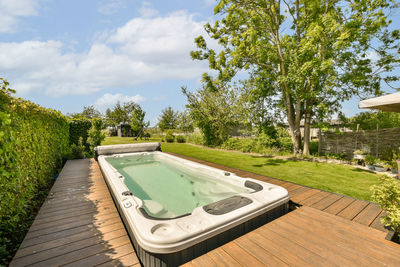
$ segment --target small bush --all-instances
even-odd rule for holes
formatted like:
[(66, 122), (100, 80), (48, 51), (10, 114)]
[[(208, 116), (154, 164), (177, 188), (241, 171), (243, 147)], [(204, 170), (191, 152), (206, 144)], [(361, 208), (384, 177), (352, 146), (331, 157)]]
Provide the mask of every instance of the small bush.
[(80, 159), (84, 158), (85, 154), (85, 146), (83, 144), (83, 139), (81, 136), (78, 141), (78, 144), (72, 144), (71, 146), (71, 150), (72, 158), (75, 159)]
[(82, 141), (86, 152), (90, 152), (90, 146), (87, 141), (88, 137), (88, 133), (92, 126), (92, 122), (89, 119), (85, 118), (82, 118), (78, 119), (74, 119), (70, 120), (69, 125), (69, 131), (70, 145), (74, 144), (78, 145), (79, 138), (82, 137)]
[(180, 135), (176, 136), (176, 141), (179, 143), (185, 143), (186, 141), (184, 136)]
[[(102, 120), (100, 119), (95, 119), (97, 118), (93, 119), (92, 120), (92, 125), (91, 129), (88, 132), (88, 136), (87, 143), (89, 144), (90, 148), (90, 156), (93, 152), (95, 147), (100, 145), (101, 143), (105, 138), (105, 134), (103, 133), (102, 132)], [(83, 139), (84, 138), (80, 137), (79, 142), (81, 142), (82, 140), (82, 144), (83, 146)]]
[(190, 143), (200, 145), (204, 145), (204, 139), (201, 133), (193, 133), (187, 136), (187, 142)]
[(173, 136), (173, 132), (172, 130), (168, 130), (166, 133), (166, 134), (165, 138), (166, 142), (170, 143), (174, 142), (175, 138), (174, 134)]
[(371, 187), (373, 201), (379, 204), (383, 210), (387, 213), (387, 216), (382, 217), (382, 223), (387, 226), (397, 234), (398, 238), (400, 238), (400, 181), (388, 176), (384, 175), (379, 178), (379, 183)]
[(368, 165), (373, 165), (377, 162), (377, 158), (375, 158), (375, 157), (371, 155), (367, 155), (365, 158), (365, 163)]
[(310, 154), (312, 154), (313, 155), (318, 153), (319, 142), (317, 141), (310, 141), (310, 145), (309, 150), (310, 148)]
[(346, 157), (347, 156), (343, 153), (326, 153), (326, 157), (332, 159), (340, 160), (344, 160)]

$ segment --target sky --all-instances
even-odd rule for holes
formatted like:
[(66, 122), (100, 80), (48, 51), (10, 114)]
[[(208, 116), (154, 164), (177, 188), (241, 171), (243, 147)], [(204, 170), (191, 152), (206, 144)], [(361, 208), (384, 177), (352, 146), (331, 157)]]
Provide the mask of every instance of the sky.
[[(59, 110), (64, 114), (81, 112), (84, 106), (93, 105), (102, 112), (119, 102), (134, 101), (139, 103), (146, 112), (146, 118), (153, 126), (157, 123), (162, 109), (170, 106), (176, 110), (185, 110), (186, 98), (181, 92), (181, 86), (186, 86), (191, 91), (200, 88), (201, 75), (208, 70), (207, 62), (192, 61), (189, 52), (195, 49), (194, 38), (205, 33), (203, 26), (206, 22), (214, 20), (213, 11), (215, 0), (153, 0), (149, 1), (129, 0), (0, 0), (0, 77), (6, 78), (19, 97), (30, 100), (43, 106)], [(359, 112), (357, 106), (359, 99), (355, 98), (343, 104), (343, 111), (349, 116)], [(386, 92), (395, 92), (387, 88)]]

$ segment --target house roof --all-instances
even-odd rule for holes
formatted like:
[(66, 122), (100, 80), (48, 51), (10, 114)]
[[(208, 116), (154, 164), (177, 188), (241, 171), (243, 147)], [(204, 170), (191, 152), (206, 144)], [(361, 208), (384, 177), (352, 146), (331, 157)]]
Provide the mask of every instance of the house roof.
[(400, 92), (396, 92), (398, 93), (395, 93), (383, 96), (367, 99), (359, 102), (359, 108), (364, 109), (368, 108), (369, 109), (379, 109), (379, 110), (395, 112), (400, 112)]

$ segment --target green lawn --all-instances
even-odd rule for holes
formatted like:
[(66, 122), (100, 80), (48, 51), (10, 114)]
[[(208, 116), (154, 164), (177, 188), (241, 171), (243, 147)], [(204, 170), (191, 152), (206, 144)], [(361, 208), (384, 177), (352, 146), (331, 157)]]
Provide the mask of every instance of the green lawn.
[[(341, 165), (322, 163), (276, 159), (240, 153), (230, 152), (199, 147), (188, 144), (168, 143), (162, 143), (162, 150), (165, 152), (172, 152), (240, 169), (300, 184), (365, 200), (371, 200), (370, 186), (377, 183), (378, 175), (362, 169)], [(133, 138), (126, 138), (108, 137), (102, 144), (134, 143)], [(159, 139), (153, 139), (152, 141), (159, 141)]]

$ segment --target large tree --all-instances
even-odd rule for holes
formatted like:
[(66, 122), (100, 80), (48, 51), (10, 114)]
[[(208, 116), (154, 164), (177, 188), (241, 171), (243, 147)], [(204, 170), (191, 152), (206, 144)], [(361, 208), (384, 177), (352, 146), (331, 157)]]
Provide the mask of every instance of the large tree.
[[(305, 126), (303, 154), (309, 154), (310, 127), (312, 118), (320, 118), (339, 110), (341, 102), (355, 96), (379, 94), (381, 82), (393, 82), (397, 78), (388, 75), (393, 69), (393, 64), (398, 62), (397, 55), (399, 34), (398, 30), (389, 31), (390, 21), (387, 17), (389, 12), (398, 5), (396, 1), (384, 0), (367, 0), (363, 1), (347, 0), (237, 0), (220, 0), (215, 8), (215, 12), (221, 19), (215, 21), (214, 25), (206, 24), (205, 29), (211, 38), (215, 39), (223, 47), (219, 53), (208, 47), (204, 37), (200, 36), (195, 40), (199, 49), (191, 53), (193, 59), (208, 60), (210, 69), (218, 71), (217, 80), (230, 82), (240, 70), (247, 70), (249, 79), (256, 83), (255, 87), (259, 95), (267, 100), (278, 101), (278, 106), (286, 115), (295, 154), (301, 150), (300, 120), (304, 119)], [(213, 79), (206, 74), (203, 79), (212, 87)]]
[(145, 128), (149, 126), (149, 122), (145, 122), (145, 116), (146, 112), (142, 110), (140, 106), (138, 105), (132, 113), (131, 115), (131, 119), (130, 124), (134, 133), (135, 136), (138, 137), (142, 138), (143, 137)]
[(162, 110), (158, 125), (161, 130), (163, 131), (169, 129), (175, 129), (178, 127), (179, 119), (179, 112), (172, 109), (173, 108), (169, 106), (169, 107)]
[(118, 101), (115, 106), (111, 109), (107, 109), (105, 115), (106, 123), (108, 126), (112, 126), (116, 127), (119, 123), (130, 123), (134, 114), (135, 111), (139, 109), (141, 110), (140, 106), (137, 103), (133, 102), (127, 102), (122, 104)]

